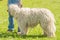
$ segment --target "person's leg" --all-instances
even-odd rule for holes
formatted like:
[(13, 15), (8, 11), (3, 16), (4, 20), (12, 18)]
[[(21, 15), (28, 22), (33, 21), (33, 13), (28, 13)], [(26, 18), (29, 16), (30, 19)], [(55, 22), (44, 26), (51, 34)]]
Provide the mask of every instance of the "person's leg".
[[(13, 30), (14, 29), (13, 17), (10, 15), (10, 13), (9, 13), (9, 26), (8, 26), (8, 30)], [(9, 9), (9, 6), (10, 4), (15, 4), (16, 3), (18, 5), (18, 4), (20, 0), (14, 0), (12, 1), (12, 0), (8, 0), (8, 9)], [(18, 27), (18, 32), (20, 32), (20, 28)], [(9, 12), (9, 11), (8, 11)]]
[[(21, 8), (22, 6), (21, 0), (20, 1), (20, 3), (19, 1), (17, 5)], [(20, 34), (20, 29), (18, 25), (18, 31)]]
[(18, 32), (20, 32), (20, 28), (18, 26)]
[[(14, 29), (14, 25), (13, 18), (10, 14), (10, 11), (9, 14), (9, 22), (8, 31), (13, 31)], [(20, 32), (20, 28), (18, 26), (18, 32)]]
[(21, 31), (19, 27), (18, 26), (18, 30), (17, 34), (20, 35), (21, 33)]
[(9, 19), (8, 31), (13, 31), (14, 27), (13, 17), (10, 15), (10, 11), (9, 13), (9, 16), (8, 21)]

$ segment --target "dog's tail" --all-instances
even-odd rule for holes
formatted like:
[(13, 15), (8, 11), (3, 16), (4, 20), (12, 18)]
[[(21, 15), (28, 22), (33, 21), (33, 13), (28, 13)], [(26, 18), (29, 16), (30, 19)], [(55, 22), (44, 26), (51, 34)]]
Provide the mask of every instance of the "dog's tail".
[(52, 31), (56, 32), (55, 21), (56, 23), (56, 21), (53, 14), (50, 10), (47, 10), (48, 13), (50, 17), (50, 25), (52, 28), (51, 27)]
[(56, 32), (56, 28), (55, 23), (56, 21), (53, 14), (50, 10), (47, 10), (48, 13), (50, 17), (50, 25), (52, 30), (50, 31)]

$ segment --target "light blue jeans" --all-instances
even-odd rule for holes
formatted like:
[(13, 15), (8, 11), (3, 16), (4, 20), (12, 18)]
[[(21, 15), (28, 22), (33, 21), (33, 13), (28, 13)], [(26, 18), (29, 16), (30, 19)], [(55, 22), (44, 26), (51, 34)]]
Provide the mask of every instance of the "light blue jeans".
[[(10, 13), (8, 10), (9, 15), (8, 21), (9, 20), (8, 30), (13, 30), (14, 29), (14, 25), (13, 18), (10, 14)], [(9, 5), (12, 4), (17, 4), (18, 5), (20, 1), (21, 0), (8, 0), (8, 9), (9, 11)], [(19, 26), (18, 28), (18, 32), (20, 32)]]

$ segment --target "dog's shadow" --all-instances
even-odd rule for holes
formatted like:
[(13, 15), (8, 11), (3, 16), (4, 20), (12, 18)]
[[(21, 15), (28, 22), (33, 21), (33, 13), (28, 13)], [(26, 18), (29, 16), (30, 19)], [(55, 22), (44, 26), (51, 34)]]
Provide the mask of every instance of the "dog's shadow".
[(41, 38), (45, 38), (47, 36), (41, 35), (23, 35), (20, 37), (25, 38), (37, 38), (35, 37)]
[(14, 33), (0, 33), (0, 38), (10, 38), (8, 37), (17, 38), (34, 38), (39, 37), (37, 38), (47, 37), (43, 35), (17, 35), (15, 31)]

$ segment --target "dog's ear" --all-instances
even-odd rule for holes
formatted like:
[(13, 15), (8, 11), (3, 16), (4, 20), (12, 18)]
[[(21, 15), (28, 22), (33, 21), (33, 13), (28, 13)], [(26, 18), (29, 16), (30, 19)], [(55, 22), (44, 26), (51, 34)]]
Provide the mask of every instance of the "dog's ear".
[(18, 19), (18, 15), (20, 15), (15, 12), (14, 14), (14, 18), (17, 19)]
[(11, 16), (14, 16), (15, 15), (15, 11), (12, 9), (7, 10), (9, 11)]

